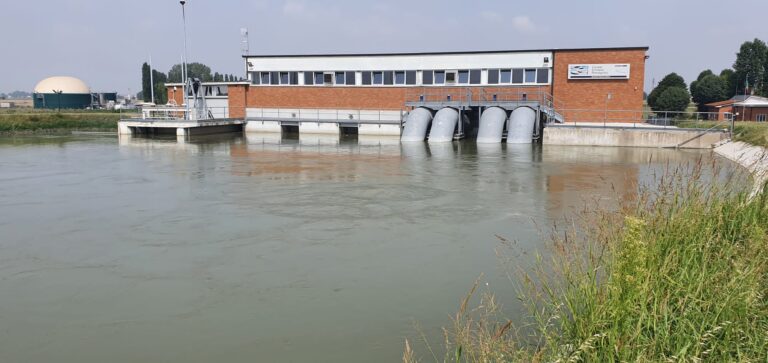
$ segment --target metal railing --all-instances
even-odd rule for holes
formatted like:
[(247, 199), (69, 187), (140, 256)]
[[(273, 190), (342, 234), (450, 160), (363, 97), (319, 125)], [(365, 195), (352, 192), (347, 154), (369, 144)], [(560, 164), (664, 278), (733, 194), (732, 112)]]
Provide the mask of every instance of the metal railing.
[(470, 106), (481, 106), (496, 103), (503, 104), (501, 103), (537, 104), (543, 106), (557, 109), (562, 107), (562, 103), (556, 101), (552, 95), (538, 87), (417, 87), (406, 90), (406, 101), (409, 103), (434, 103), (450, 105), (455, 104)]
[(228, 107), (208, 107), (202, 114), (196, 109), (191, 108), (188, 110), (182, 106), (144, 106), (137, 109), (124, 110), (120, 110), (120, 119), (138, 119), (152, 121), (199, 121), (225, 119), (230, 118), (231, 109)]
[(248, 108), (246, 118), (251, 120), (284, 121), (304, 121), (326, 123), (362, 123), (393, 124), (398, 125), (402, 123), (403, 115), (402, 110), (375, 110), (353, 109), (348, 110), (342, 109), (333, 109), (315, 108), (311, 109), (297, 108)]
[(708, 128), (714, 124), (731, 126), (734, 120), (733, 115), (729, 113), (721, 114), (713, 112), (658, 111), (644, 110), (569, 109), (563, 108), (557, 110), (563, 116), (566, 125), (583, 126), (623, 127), (686, 128), (696, 128), (698, 124), (701, 128)]

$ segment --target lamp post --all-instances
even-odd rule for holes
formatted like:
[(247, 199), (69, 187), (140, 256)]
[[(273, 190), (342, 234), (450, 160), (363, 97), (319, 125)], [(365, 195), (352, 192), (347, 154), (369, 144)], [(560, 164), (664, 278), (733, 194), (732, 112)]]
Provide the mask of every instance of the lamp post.
[(183, 97), (182, 99), (185, 106), (185, 119), (189, 118), (189, 107), (187, 97), (188, 97), (187, 88), (188, 75), (187, 72), (187, 37), (186, 24), (185, 7), (186, 1), (182, 0), (178, 2), (181, 4), (182, 10), (183, 27), (184, 35), (184, 49), (182, 69), (183, 75)]
[(63, 90), (54, 90), (56, 89), (52, 90), (56, 95), (57, 93), (57, 112), (60, 112), (61, 104), (61, 95), (63, 92)]

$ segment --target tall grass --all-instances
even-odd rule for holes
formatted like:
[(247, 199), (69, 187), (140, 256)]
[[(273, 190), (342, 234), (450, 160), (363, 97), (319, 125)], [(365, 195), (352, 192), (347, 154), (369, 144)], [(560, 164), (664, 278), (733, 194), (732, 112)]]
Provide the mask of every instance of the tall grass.
[[(681, 170), (666, 176), (653, 190), (647, 189), (618, 211), (593, 211), (584, 215), (578, 228), (555, 233), (553, 258), (539, 261), (535, 271), (521, 274), (521, 299), (528, 308), (528, 317), (511, 322), (499, 314), (498, 305), (492, 295), (482, 294), (476, 309), (468, 308), (469, 295), (464, 301), (451, 326), (446, 329), (446, 362), (764, 362), (768, 359), (768, 251), (768, 190), (750, 198), (749, 191), (733, 183), (714, 184), (702, 177), (700, 166), (682, 175)], [(404, 362), (416, 362), (412, 351), (404, 357)]]
[(96, 113), (92, 112), (66, 113), (42, 112), (35, 112), (33, 113), (0, 113), (0, 133), (10, 134), (15, 133), (66, 130), (113, 130), (117, 128), (117, 122), (120, 117), (120, 113)]

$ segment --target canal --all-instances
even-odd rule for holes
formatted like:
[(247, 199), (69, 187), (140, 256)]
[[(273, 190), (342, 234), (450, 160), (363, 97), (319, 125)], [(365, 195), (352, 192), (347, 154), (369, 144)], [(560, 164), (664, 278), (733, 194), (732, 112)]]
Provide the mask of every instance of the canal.
[[(192, 139), (181, 143), (174, 140), (81, 136), (0, 137), (0, 362), (399, 362), (405, 337), (417, 342), (422, 331), (434, 347), (441, 347), (440, 327), (448, 325), (461, 300), (478, 276), (500, 299), (510, 315), (520, 311), (508, 270), (533, 265), (536, 252), (546, 254), (547, 226), (596, 202), (609, 208), (670, 166), (712, 161), (711, 152), (652, 149), (483, 145), (467, 142), (432, 145), (376, 139), (341, 141), (318, 137), (284, 138), (230, 135)], [(512, 240), (511, 246), (502, 244), (496, 235)]]

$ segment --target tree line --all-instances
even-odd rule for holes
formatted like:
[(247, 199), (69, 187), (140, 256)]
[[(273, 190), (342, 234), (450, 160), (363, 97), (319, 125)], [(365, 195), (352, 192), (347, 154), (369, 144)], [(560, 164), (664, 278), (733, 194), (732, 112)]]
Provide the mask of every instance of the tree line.
[(764, 41), (756, 38), (752, 41), (746, 41), (741, 45), (732, 68), (723, 69), (718, 75), (709, 69), (702, 71), (694, 81), (688, 86), (683, 78), (674, 72), (665, 76), (647, 97), (648, 104), (655, 111), (685, 111), (692, 100), (700, 111), (705, 111), (707, 103), (727, 100), (736, 95), (749, 94), (768, 96), (768, 47)]
[[(152, 102), (151, 92), (154, 88), (155, 104), (165, 104), (169, 101), (165, 85), (167, 83), (182, 83), (183, 79), (182, 64), (177, 64), (173, 65), (167, 74), (151, 68), (146, 62), (142, 66), (142, 90), (136, 97), (146, 102)], [(187, 75), (191, 78), (197, 78), (204, 82), (229, 82), (244, 81), (243, 77), (236, 76), (232, 74), (221, 74), (217, 72), (211, 72), (211, 68), (201, 63), (194, 62), (187, 64)]]

